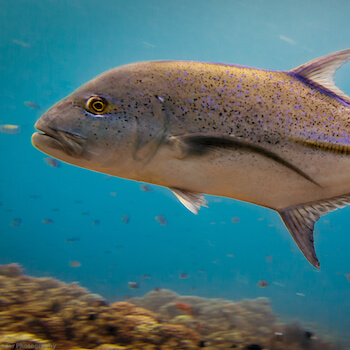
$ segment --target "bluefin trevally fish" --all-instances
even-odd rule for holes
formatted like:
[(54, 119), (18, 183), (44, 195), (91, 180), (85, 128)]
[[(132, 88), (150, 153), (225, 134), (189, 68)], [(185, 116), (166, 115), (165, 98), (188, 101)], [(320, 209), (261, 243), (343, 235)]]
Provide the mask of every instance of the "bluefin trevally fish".
[(313, 242), (314, 223), (324, 214), (350, 204), (350, 98), (335, 85), (333, 78), (336, 70), (350, 59), (350, 48), (314, 60), (289, 71), (276, 71), (229, 64), (186, 61), (153, 61), (130, 64), (107, 71), (84, 85), (49, 109), (34, 125), (38, 131), (32, 135), (32, 144), (46, 154), (77, 166), (123, 178), (146, 182), (168, 187), (185, 207), (194, 213), (207, 204), (202, 193), (233, 198), (272, 209), (277, 211), (302, 252), (312, 265), (319, 268)]

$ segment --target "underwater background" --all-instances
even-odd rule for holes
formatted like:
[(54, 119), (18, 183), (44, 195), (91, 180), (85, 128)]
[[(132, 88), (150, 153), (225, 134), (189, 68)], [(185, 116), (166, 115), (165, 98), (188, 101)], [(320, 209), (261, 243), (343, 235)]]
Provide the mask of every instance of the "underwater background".
[[(330, 334), (339, 342), (339, 348), (350, 349), (350, 243), (349, 226), (350, 208), (335, 211), (321, 218), (315, 228), (315, 248), (321, 264), (321, 270), (314, 269), (300, 252), (277, 213), (257, 206), (222, 197), (206, 196), (210, 208), (202, 208), (197, 216), (185, 209), (167, 189), (99, 174), (50, 159), (30, 144), (35, 122), (45, 110), (97, 75), (111, 68), (132, 62), (163, 59), (192, 60), (232, 63), (267, 69), (289, 70), (318, 57), (350, 47), (350, 1), (274, 1), (192, 0), (188, 1), (36, 0), (0, 0), (0, 125), (14, 125), (10, 128), (2, 127), (0, 135), (0, 264), (19, 263), (28, 275), (53, 277), (66, 282), (78, 281), (81, 285), (111, 301), (142, 296), (156, 288), (169, 289), (181, 294), (238, 301), (247, 298), (268, 297), (275, 313), (284, 319), (295, 320)], [(350, 66), (349, 62), (337, 72), (335, 79), (337, 86), (350, 95)]]

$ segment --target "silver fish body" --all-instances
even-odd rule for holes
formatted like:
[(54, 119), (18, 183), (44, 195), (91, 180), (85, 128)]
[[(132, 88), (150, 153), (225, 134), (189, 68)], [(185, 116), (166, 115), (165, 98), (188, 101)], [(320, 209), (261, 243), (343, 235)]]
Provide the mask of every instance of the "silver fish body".
[(312, 235), (315, 221), (323, 214), (348, 204), (350, 191), (350, 99), (334, 85), (333, 78), (336, 69), (350, 58), (350, 50), (345, 50), (308, 63), (291, 71), (272, 71), (232, 65), (184, 61), (161, 61), (137, 63), (113, 69), (92, 80), (55, 105), (38, 120), (35, 127), (43, 133), (35, 133), (32, 138), (33, 145), (49, 155), (78, 166), (120, 177), (147, 182), (169, 187), (186, 207), (195, 213), (206, 203), (201, 193), (230, 197), (277, 210), (307, 259), (315, 266), (319, 266), (314, 250)]

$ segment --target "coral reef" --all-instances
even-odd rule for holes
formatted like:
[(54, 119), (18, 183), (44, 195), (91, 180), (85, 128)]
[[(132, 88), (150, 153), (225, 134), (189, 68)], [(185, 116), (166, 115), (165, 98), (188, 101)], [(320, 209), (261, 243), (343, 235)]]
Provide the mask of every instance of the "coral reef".
[(94, 294), (89, 294), (87, 290), (75, 283), (67, 284), (51, 278), (37, 278), (23, 275), (21, 268), (15, 264), (0, 267), (0, 349), (23, 348), (91, 349), (108, 350), (122, 349), (126, 350), (187, 349), (197, 349), (200, 341), (198, 334), (194, 331), (182, 325), (168, 324), (160, 321), (154, 313), (126, 302), (117, 302), (109, 306), (102, 297)]
[(193, 296), (182, 296), (168, 290), (159, 289), (152, 291), (143, 297), (130, 299), (126, 302), (116, 302), (110, 305), (101, 296), (90, 293), (76, 283), (67, 284), (52, 278), (37, 278), (24, 275), (18, 264), (0, 266), (0, 349), (68, 349), (82, 350), (86, 349), (109, 350), (180, 350), (204, 348), (208, 349), (267, 350), (337, 350), (341, 348), (321, 339), (309, 330), (305, 330), (299, 324), (286, 324), (279, 321), (272, 311), (269, 300), (265, 298), (236, 302), (220, 299), (210, 299)]
[(304, 329), (299, 324), (285, 324), (278, 321), (271, 308), (269, 299), (261, 298), (236, 302), (220, 299), (211, 299), (194, 296), (182, 296), (169, 290), (155, 290), (140, 298), (133, 298), (128, 300), (129, 302), (152, 311), (168, 323), (183, 325), (194, 330), (202, 336), (200, 346), (211, 350), (218, 349), (238, 349), (295, 350), (307, 349), (312, 350), (332, 350), (340, 348), (321, 339), (312, 332)]

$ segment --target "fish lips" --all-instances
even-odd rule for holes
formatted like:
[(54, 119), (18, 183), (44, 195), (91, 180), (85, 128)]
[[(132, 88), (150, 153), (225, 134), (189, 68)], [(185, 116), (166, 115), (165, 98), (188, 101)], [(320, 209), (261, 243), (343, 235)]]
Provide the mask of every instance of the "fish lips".
[(68, 155), (76, 158), (81, 156), (83, 152), (86, 141), (86, 137), (79, 134), (68, 131), (58, 129), (39, 123), (40, 119), (35, 126), (39, 132), (35, 132), (32, 136), (32, 142), (35, 147), (44, 152), (49, 154), (50, 150), (55, 150), (62, 151)]

